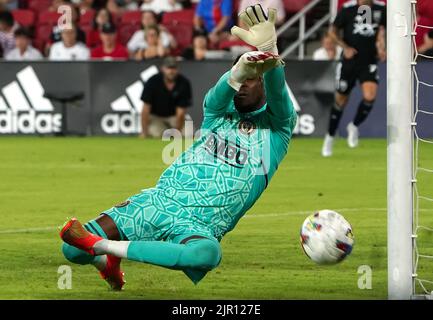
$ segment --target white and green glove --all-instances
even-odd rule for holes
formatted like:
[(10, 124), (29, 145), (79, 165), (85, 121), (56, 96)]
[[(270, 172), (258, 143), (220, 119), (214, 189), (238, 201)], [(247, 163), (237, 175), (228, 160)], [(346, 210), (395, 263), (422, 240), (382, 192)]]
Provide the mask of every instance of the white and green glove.
[(281, 64), (281, 58), (277, 55), (270, 52), (252, 51), (243, 54), (238, 61), (232, 68), (228, 82), (231, 87), (237, 91), (238, 91), (244, 82), (248, 79), (254, 79), (263, 75), (267, 71)]
[(247, 7), (247, 9), (239, 14), (239, 18), (248, 26), (249, 30), (245, 30), (236, 26), (234, 26), (231, 30), (232, 35), (236, 36), (248, 44), (254, 46), (259, 50), (265, 52), (270, 52), (274, 54), (278, 54), (277, 43), (277, 39), (275, 27), (275, 23), (277, 14), (277, 10), (273, 8), (268, 8), (268, 17), (266, 18), (263, 10), (260, 4)]

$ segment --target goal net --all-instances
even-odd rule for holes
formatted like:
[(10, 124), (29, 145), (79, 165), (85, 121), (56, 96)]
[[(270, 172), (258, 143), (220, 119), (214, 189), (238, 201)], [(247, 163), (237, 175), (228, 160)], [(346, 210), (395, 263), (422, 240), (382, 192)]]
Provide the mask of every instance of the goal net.
[(433, 69), (433, 56), (427, 52), (418, 52), (416, 38), (417, 34), (427, 34), (433, 30), (433, 26), (418, 24), (418, 11), (419, 7), (417, 1), (412, 1), (411, 5), (413, 24), (412, 40), (413, 50), (412, 72), (414, 84), (414, 109), (412, 122), (414, 146), (413, 155), (413, 269), (413, 296), (427, 295), (432, 297), (433, 289), (433, 161), (431, 157), (433, 148), (433, 140), (430, 133), (421, 128), (433, 127), (433, 83), (431, 74)]

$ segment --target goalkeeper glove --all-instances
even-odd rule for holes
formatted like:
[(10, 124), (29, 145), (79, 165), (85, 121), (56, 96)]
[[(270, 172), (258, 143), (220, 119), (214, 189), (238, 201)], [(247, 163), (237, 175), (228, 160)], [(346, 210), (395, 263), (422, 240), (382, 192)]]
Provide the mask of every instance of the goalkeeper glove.
[(277, 43), (277, 39), (275, 25), (277, 11), (273, 8), (268, 8), (268, 18), (266, 18), (262, 6), (258, 4), (253, 6), (249, 6), (246, 10), (240, 13), (239, 18), (248, 26), (249, 30), (245, 30), (236, 26), (234, 26), (231, 30), (232, 35), (236, 36), (248, 44), (254, 46), (259, 50), (265, 52), (270, 52), (274, 54), (278, 54)]
[(261, 76), (267, 71), (281, 64), (281, 60), (279, 56), (271, 53), (270, 52), (252, 51), (243, 54), (237, 63), (232, 67), (230, 77), (228, 81), (229, 85), (238, 92), (244, 82), (248, 79), (253, 79)]

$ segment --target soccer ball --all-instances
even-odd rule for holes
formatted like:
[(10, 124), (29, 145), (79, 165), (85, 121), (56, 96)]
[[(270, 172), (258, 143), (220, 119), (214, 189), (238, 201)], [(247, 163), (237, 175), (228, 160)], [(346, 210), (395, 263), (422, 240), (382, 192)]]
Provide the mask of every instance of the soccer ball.
[(332, 210), (321, 210), (306, 218), (302, 225), (300, 233), (300, 239), (302, 247), (306, 255), (312, 260), (318, 264), (335, 264), (341, 261), (351, 253), (354, 242), (354, 238), (351, 225), (343, 216)]

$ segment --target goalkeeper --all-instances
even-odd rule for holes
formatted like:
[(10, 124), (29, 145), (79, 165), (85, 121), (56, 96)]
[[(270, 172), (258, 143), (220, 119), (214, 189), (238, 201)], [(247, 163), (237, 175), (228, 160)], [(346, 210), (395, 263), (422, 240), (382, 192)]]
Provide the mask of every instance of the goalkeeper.
[(243, 54), (230, 70), (223, 75), (204, 98), (204, 117), (201, 137), (170, 166), (163, 172), (156, 186), (128, 198), (125, 202), (105, 211), (97, 218), (84, 225), (74, 218), (66, 222), (60, 233), (63, 242), (63, 253), (70, 262), (81, 264), (93, 264), (113, 289), (120, 290), (125, 282), (119, 265), (122, 258), (183, 271), (194, 283), (198, 283), (206, 274), (220, 263), (221, 257), (220, 241), (225, 234), (233, 229), (239, 220), (252, 206), (264, 191), (286, 153), (296, 122), (297, 116), (285, 87), (284, 64), (277, 54), (275, 26), (276, 9), (269, 9), (267, 18), (259, 4), (248, 8), (239, 15), (249, 30), (233, 27), (232, 33), (259, 50)]

